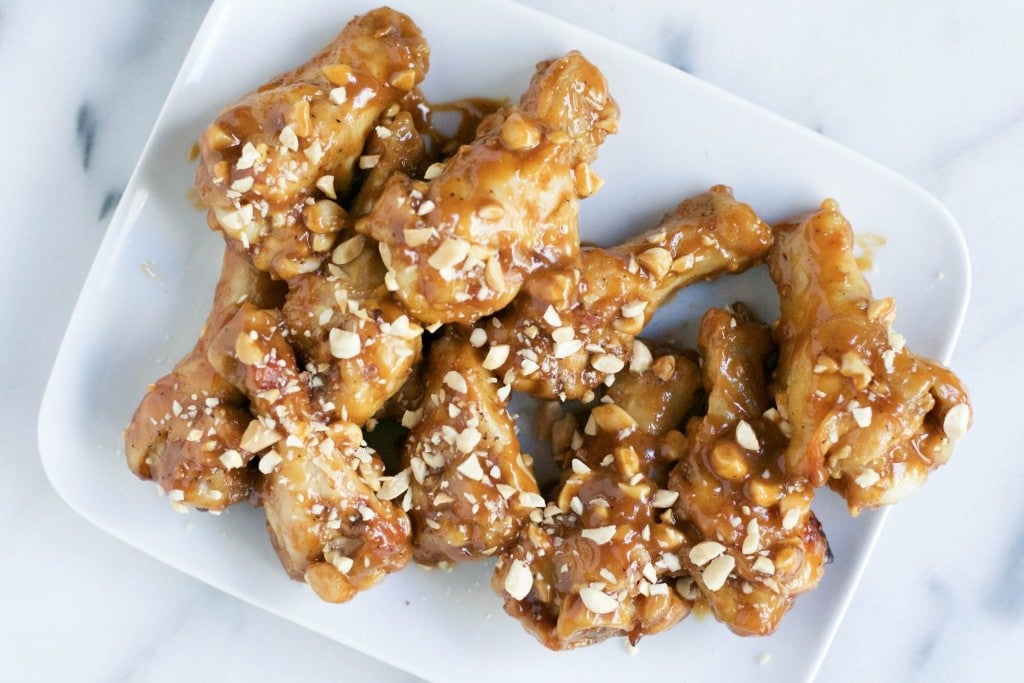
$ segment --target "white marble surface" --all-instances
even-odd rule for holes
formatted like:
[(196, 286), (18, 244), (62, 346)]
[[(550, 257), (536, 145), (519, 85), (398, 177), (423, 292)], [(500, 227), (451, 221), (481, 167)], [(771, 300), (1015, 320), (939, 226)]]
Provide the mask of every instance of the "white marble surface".
[[(854, 148), (910, 177), (938, 196), (958, 218), (971, 250), (975, 273), (972, 300), (953, 365), (971, 387), (978, 421), (950, 464), (893, 512), (818, 680), (954, 681), (1015, 679), (1019, 668), (1011, 658), (1024, 640), (1024, 466), (1011, 426), (1020, 371), (1012, 355), (1024, 341), (1019, 292), (1024, 284), (1015, 239), (1024, 207), (1024, 96), (1018, 69), (1024, 65), (1024, 6), (1014, 0), (905, 2), (725, 2), (530, 0), (530, 4), (633, 46)], [(411, 677), (231, 598), (158, 563), (92, 527), (62, 503), (47, 482), (39, 462), (34, 425), (46, 377), (88, 266), (171, 81), (208, 6), (204, 0), (170, 3), (115, 0), (71, 3), (0, 1), (0, 130), (5, 131), (0, 204), (9, 207), (0, 254), (0, 413), (8, 440), (0, 486), (0, 527), (6, 550), (0, 568), (0, 668), (6, 680), (176, 681), (217, 676), (228, 681), (332, 677), (348, 680), (403, 681)]]

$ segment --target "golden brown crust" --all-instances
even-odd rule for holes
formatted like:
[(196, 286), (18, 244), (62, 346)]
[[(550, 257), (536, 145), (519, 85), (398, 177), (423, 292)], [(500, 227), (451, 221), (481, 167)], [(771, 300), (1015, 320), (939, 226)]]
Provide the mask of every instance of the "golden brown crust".
[(611, 387), (605, 390), (604, 396), (625, 410), (637, 423), (640, 429), (650, 434), (661, 435), (679, 427), (684, 419), (695, 407), (701, 395), (701, 377), (696, 355), (691, 352), (680, 352), (666, 345), (638, 338), (633, 345), (642, 344), (645, 348), (635, 355), (627, 370), (619, 373)]
[(140, 403), (124, 435), (128, 465), (137, 476), (154, 481), (171, 496), (172, 503), (217, 511), (252, 496), (255, 478), (248, 464), (254, 455), (239, 446), (242, 434), (251, 417), (246, 397), (215, 372), (206, 359), (206, 350), (212, 338), (234, 314), (242, 302), (247, 300), (262, 306), (274, 306), (280, 302), (285, 288), (251, 266), (247, 258), (229, 247), (225, 251), (212, 308), (196, 346), (171, 371), (152, 385)]
[(544, 506), (544, 499), (540, 496), (529, 456), (521, 452), (512, 419), (489, 371), (485, 369), (475, 350), (456, 332), (451, 331), (431, 345), (425, 376), (424, 392), (419, 407), (403, 416), (403, 424), (411, 428), (403, 453), (403, 466), (410, 469), (412, 502), (409, 514), (413, 522), (415, 559), (422, 564), (433, 564), (471, 560), (490, 556), (508, 546), (530, 513)]
[(362, 426), (402, 386), (420, 359), (423, 328), (413, 322), (388, 295), (383, 284), (383, 267), (377, 253), (364, 237), (345, 230), (330, 262), (319, 272), (294, 278), (282, 309), (293, 342), (314, 377), (314, 383), (322, 387), (323, 408), (335, 418)]
[(543, 267), (565, 263), (578, 253), (577, 202), (595, 190), (589, 165), (608, 132), (615, 129), (618, 111), (602, 74), (575, 51), (558, 60), (541, 64), (519, 106), (500, 111), (481, 122), (476, 141), (460, 149), (431, 180), (415, 181), (400, 173), (391, 177), (370, 214), (356, 225), (359, 231), (378, 240), (392, 279), (391, 288), (412, 316), (426, 324), (455, 322), (470, 323), (505, 306), (515, 295), (527, 275)]
[(583, 248), (578, 262), (536, 274), (509, 307), (483, 324), (487, 345), (510, 348), (506, 360), (498, 374), (517, 390), (542, 398), (581, 399), (632, 361), (635, 338), (667, 297), (684, 286), (727, 273), (740, 272), (762, 261), (771, 245), (771, 229), (746, 205), (736, 201), (728, 187), (717, 186), (684, 202), (666, 215), (658, 227), (614, 249)]
[(416, 127), (413, 115), (407, 111), (399, 111), (394, 117), (389, 119), (386, 111), (383, 119), (377, 125), (367, 141), (363, 156), (376, 160), (363, 178), (358, 192), (352, 201), (351, 208), (352, 215), (358, 217), (366, 215), (377, 201), (389, 179), (394, 175), (400, 173), (411, 177), (425, 157), (426, 152), (424, 140)]
[(200, 160), (195, 183), (203, 201), (209, 208), (208, 223), (247, 251), (257, 267), (285, 280), (317, 269), (332, 246), (337, 229), (329, 225), (311, 223), (304, 214), (308, 201), (329, 202), (347, 192), (368, 135), (381, 114), (404, 97), (424, 78), (430, 54), (418, 28), (404, 15), (384, 7), (356, 18), (323, 50), (304, 65), (274, 79), (224, 111), (200, 137)]
[(817, 213), (776, 227), (776, 244), (770, 256), (770, 271), (779, 291), (782, 315), (776, 327), (780, 343), (780, 356), (773, 389), (779, 409), (792, 429), (792, 440), (786, 451), (786, 467), (791, 475), (808, 478), (816, 487), (826, 483), (845, 498), (852, 513), (893, 503), (923, 482), (929, 472), (948, 461), (953, 443), (967, 431), (973, 415), (965, 387), (955, 375), (940, 364), (912, 353), (891, 326), (896, 311), (892, 299), (875, 300), (854, 259), (852, 229), (833, 200), (827, 200)]
[(774, 348), (768, 328), (740, 306), (735, 312), (712, 308), (703, 317), (698, 342), (703, 359), (702, 372), (708, 399), (707, 415), (692, 419), (687, 429), (685, 454), (671, 474), (668, 487), (678, 495), (674, 508), (686, 538), (677, 556), (693, 580), (691, 591), (706, 601), (715, 617), (739, 635), (765, 635), (773, 632), (797, 595), (813, 588), (821, 578), (828, 556), (827, 541), (810, 507), (814, 491), (807, 481), (787, 477), (780, 460), (787, 441), (780, 428), (777, 412), (771, 409), (766, 390), (765, 361)]
[[(576, 51), (539, 64), (518, 105), (479, 100), (430, 106), (417, 88), (428, 68), (428, 46), (410, 18), (384, 7), (356, 18), (319, 54), (227, 107), (201, 137), (196, 183), (212, 226), (229, 244), (212, 311), (196, 347), (147, 393), (125, 435), (128, 463), (136, 475), (157, 481), (175, 505), (219, 510), (244, 498), (264, 507), (269, 537), (286, 572), (328, 602), (345, 602), (414, 559), (430, 566), (499, 556), (491, 582), (508, 612), (550, 649), (576, 648), (620, 635), (632, 642), (671, 627), (701, 604), (739, 635), (769, 635), (797, 596), (818, 584), (828, 557), (827, 541), (810, 507), (815, 487), (827, 483), (844, 496), (852, 512), (893, 502), (944, 461), (973, 418), (965, 388), (948, 369), (910, 353), (892, 330), (893, 302), (874, 300), (851, 255), (852, 232), (833, 201), (806, 219), (770, 228), (721, 184), (682, 202), (654, 229), (614, 248), (580, 247), (577, 204), (603, 184), (589, 166), (620, 115), (603, 74)], [(782, 348), (772, 387), (766, 387), (766, 361), (776, 352), (769, 329), (744, 308), (708, 310), (701, 323), (698, 356), (637, 338), (660, 304), (682, 287), (761, 264), (768, 253), (783, 312), (776, 329)], [(540, 494), (529, 455), (522, 453), (507, 403), (513, 388), (545, 400), (536, 428), (563, 470), (547, 500)], [(362, 436), (386, 416), (403, 425), (375, 436), (397, 474), (387, 476), (384, 462)], [(464, 114), (454, 136), (431, 129), (431, 109)]]
[(245, 304), (211, 342), (208, 354), (211, 364), (249, 398), (254, 416), (242, 440), (252, 452), (260, 452), (261, 501), (267, 516), (268, 533), (285, 569), (294, 579), (305, 579), (322, 599), (336, 602), (345, 601), (403, 567), (411, 557), (409, 520), (401, 508), (392, 503), (382, 461), (366, 444), (358, 426), (350, 422), (328, 420), (307, 374), (299, 371), (281, 314)]
[[(614, 636), (626, 636), (634, 645), (640, 638), (669, 628), (688, 614), (693, 602), (680, 596), (673, 586), (681, 570), (676, 554), (684, 539), (669, 508), (673, 502), (666, 486), (669, 469), (682, 454), (683, 436), (668, 425), (669, 420), (650, 419), (645, 430), (630, 414), (614, 403), (605, 403), (593, 408), (582, 433), (572, 434), (569, 448), (562, 455), (565, 461), (562, 481), (540, 519), (529, 522), (515, 544), (499, 558), (492, 581), (493, 590), (503, 597), (505, 610), (547, 647), (558, 650), (589, 645)], [(664, 412), (671, 412), (683, 403), (694, 404), (696, 387), (683, 372), (670, 374), (663, 366), (660, 378), (649, 368), (640, 373), (636, 386), (651, 386), (658, 382), (670, 383), (688, 396), (676, 397)], [(644, 415), (660, 416), (664, 411), (645, 407)], [(661, 357), (685, 358), (675, 353)]]

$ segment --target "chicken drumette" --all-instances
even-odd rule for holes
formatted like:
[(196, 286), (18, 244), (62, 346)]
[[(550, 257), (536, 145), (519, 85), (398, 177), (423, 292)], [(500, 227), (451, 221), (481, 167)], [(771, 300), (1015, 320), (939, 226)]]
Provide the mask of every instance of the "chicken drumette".
[[(297, 276), (291, 280), (282, 310), (291, 333), (290, 338), (328, 401), (326, 409), (338, 419), (362, 425), (403, 385), (420, 359), (422, 328), (412, 321), (392, 299), (385, 286), (385, 270), (374, 240), (352, 232), (350, 216), (337, 203), (321, 203), (312, 208), (336, 225), (341, 242), (332, 250), (331, 259), (316, 272)], [(398, 171), (415, 169), (423, 158), (424, 146), (408, 112), (399, 112), (394, 118), (384, 115), (367, 141), (367, 151), (379, 161), (366, 175), (353, 203), (353, 215), (364, 213), (376, 202), (383, 179)]]
[(658, 306), (675, 291), (694, 282), (742, 271), (762, 261), (771, 246), (771, 229), (747, 205), (736, 201), (727, 187), (717, 186), (702, 194), (684, 201), (665, 217), (657, 228), (614, 249), (584, 248), (577, 263), (545, 271), (530, 279), (510, 306), (482, 324), (473, 338), (492, 349), (505, 349), (505, 361), (497, 372), (513, 388), (543, 398), (573, 399), (586, 397), (595, 387), (611, 378), (635, 357), (639, 365), (650, 363), (650, 354), (635, 338), (654, 314)]
[(592, 410), (582, 433), (573, 432), (567, 449), (556, 448), (566, 465), (562, 482), (540, 520), (528, 522), (516, 543), (498, 559), (491, 587), (504, 598), (505, 611), (522, 622), (525, 628), (549, 648), (559, 650), (589, 645), (614, 636), (627, 636), (634, 645), (642, 637), (669, 628), (687, 615), (693, 603), (673, 590), (681, 568), (676, 554), (684, 540), (670, 509), (677, 495), (666, 489), (669, 468), (681, 457), (684, 437), (672, 428), (696, 402), (693, 361), (681, 354), (665, 354), (642, 372), (623, 371), (622, 383), (673, 397), (662, 409), (652, 409), (653, 398), (628, 394), (628, 404), (643, 415), (640, 423), (616, 403), (603, 403)]
[[(300, 68), (275, 78), (224, 111), (200, 137), (200, 160), (195, 182), (203, 201), (209, 208), (208, 223), (247, 251), (256, 266), (283, 280), (317, 270), (334, 243), (336, 232), (331, 223), (319, 221), (313, 206), (329, 207), (335, 198), (347, 192), (367, 138), (381, 114), (407, 96), (423, 78), (428, 67), (429, 49), (418, 28), (404, 15), (384, 7), (353, 19), (333, 42)], [(366, 167), (376, 160), (368, 156), (359, 164)]]
[(777, 410), (770, 407), (765, 376), (765, 359), (775, 348), (768, 328), (739, 306), (734, 312), (712, 308), (703, 317), (699, 335), (703, 380), (708, 396), (707, 415), (691, 419), (687, 429), (685, 455), (672, 471), (668, 489), (679, 495), (673, 507), (686, 537), (678, 556), (693, 582), (681, 581), (680, 592), (692, 597), (702, 596), (716, 617), (739, 635), (765, 635), (773, 632), (797, 595), (815, 587), (820, 579), (829, 554), (826, 539), (810, 507), (814, 489), (806, 480), (787, 477), (781, 459), (787, 442)]
[(541, 63), (519, 105), (496, 112), (481, 123), (476, 140), (460, 149), (432, 179), (417, 182), (400, 173), (389, 180), (370, 214), (356, 226), (359, 231), (378, 240), (389, 274), (389, 286), (413, 317), (426, 324), (454, 322), (470, 323), (505, 306), (517, 294), (526, 276), (538, 269), (569, 262), (578, 254), (577, 209), (578, 199), (594, 193), (600, 182), (589, 167), (607, 134), (616, 130), (618, 110), (601, 72), (574, 51), (557, 60)]
[(196, 346), (171, 371), (151, 386), (136, 411), (124, 435), (128, 465), (142, 479), (152, 479), (169, 495), (173, 506), (188, 505), (211, 510), (221, 510), (252, 495), (256, 481), (253, 471), (248, 465), (254, 455), (242, 437), (251, 418), (246, 397), (216, 373), (207, 360), (207, 350), (213, 337), (235, 314), (242, 302), (249, 301), (258, 306), (278, 306), (284, 294), (284, 285), (272, 281), (268, 275), (253, 268), (246, 257), (229, 246), (225, 252), (212, 308)]
[(521, 453), (513, 420), (506, 410), (507, 389), (502, 395), (488, 369), (494, 359), (482, 358), (457, 332), (451, 331), (430, 346), (423, 398), (419, 408), (404, 415), (403, 424), (411, 428), (403, 453), (403, 465), (411, 476), (412, 505), (410, 511), (414, 532), (414, 553), (417, 561), (426, 564), (480, 559), (503, 549), (511, 542), (530, 513), (546, 505), (535, 480), (530, 457)]
[(815, 487), (826, 483), (845, 498), (851, 513), (896, 502), (923, 482), (929, 472), (948, 461), (953, 444), (965, 434), (973, 417), (965, 386), (948, 368), (907, 350), (903, 337), (891, 329), (896, 310), (892, 299), (875, 300), (853, 257), (853, 231), (834, 200), (826, 200), (815, 214), (776, 227), (776, 241), (770, 256), (770, 271), (780, 293), (781, 317), (776, 328), (781, 347), (774, 385), (775, 401), (793, 436), (784, 456), (788, 474), (809, 479)]
[(245, 436), (253, 451), (260, 452), (261, 501), (265, 511), (269, 536), (288, 574), (299, 581), (304, 579), (323, 600), (342, 603), (406, 565), (411, 555), (409, 521), (404, 511), (390, 500), (396, 497), (394, 481), (383, 476), (383, 463), (372, 449), (366, 446), (359, 426), (347, 421), (329, 421), (307, 373), (300, 372), (280, 313), (243, 304), (232, 320), (220, 330), (209, 347), (209, 360), (216, 370), (249, 398), (254, 418), (247, 427)]
[(628, 372), (619, 372), (612, 386), (606, 389), (604, 397), (624, 409), (637, 423), (640, 429), (650, 434), (661, 435), (678, 428), (684, 418), (695, 406), (701, 395), (702, 385), (696, 355), (691, 352), (680, 352), (666, 345), (637, 338), (634, 343), (635, 352), (630, 363)]
[(334, 251), (331, 262), (320, 271), (293, 280), (282, 309), (293, 343), (304, 359), (316, 385), (322, 386), (323, 408), (338, 419), (361, 425), (381, 408), (386, 400), (401, 387), (420, 358), (422, 328), (412, 321), (387, 294), (383, 284), (383, 267), (377, 254), (362, 235), (342, 232), (347, 238)]

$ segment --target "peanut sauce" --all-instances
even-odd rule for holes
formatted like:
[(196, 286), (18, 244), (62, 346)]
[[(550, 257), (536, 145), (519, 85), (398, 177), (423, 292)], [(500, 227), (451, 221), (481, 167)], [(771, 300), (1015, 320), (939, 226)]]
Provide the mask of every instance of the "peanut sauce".
[[(509, 104), (509, 100), (478, 97), (470, 97), (435, 103), (431, 103), (419, 96), (408, 110), (413, 114), (417, 128), (426, 139), (427, 143), (429, 164), (450, 156), (461, 146), (473, 142), (479, 124), (488, 116)], [(454, 129), (444, 123), (453, 114), (459, 118)]]

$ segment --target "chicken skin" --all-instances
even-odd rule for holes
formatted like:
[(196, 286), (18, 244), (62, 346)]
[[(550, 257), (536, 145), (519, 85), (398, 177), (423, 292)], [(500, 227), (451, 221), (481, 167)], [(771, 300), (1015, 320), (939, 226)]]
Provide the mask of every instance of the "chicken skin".
[[(328, 400), (327, 409), (336, 418), (363, 426), (406, 381), (421, 358), (421, 337), (424, 330), (410, 319), (388, 293), (385, 284), (386, 272), (373, 239), (352, 232), (350, 217), (338, 206), (339, 242), (332, 251), (330, 260), (314, 273), (299, 275), (291, 280), (282, 310), (291, 333), (290, 338)], [(368, 141), (366, 150), (378, 158), (378, 163), (366, 175), (353, 203), (353, 214), (364, 213), (375, 202), (384, 178), (398, 170), (415, 168), (423, 158), (424, 146), (408, 112), (400, 112), (394, 118), (382, 117)]]
[(792, 436), (784, 455), (787, 472), (819, 486), (826, 483), (845, 498), (851, 513), (895, 503), (924, 482), (929, 472), (948, 461), (953, 444), (964, 436), (973, 418), (966, 388), (952, 372), (936, 362), (910, 352), (902, 336), (891, 329), (896, 310), (892, 299), (875, 299), (854, 258), (852, 229), (834, 200), (826, 200), (817, 213), (776, 227), (776, 240), (768, 265), (779, 292), (782, 312), (776, 329), (781, 347), (774, 385), (775, 400)]
[(680, 352), (666, 345), (638, 338), (634, 342), (634, 353), (627, 371), (619, 372), (613, 385), (605, 390), (604, 397), (622, 408), (636, 421), (640, 429), (650, 434), (661, 435), (677, 428), (696, 405), (702, 390), (700, 370), (693, 352)]
[(519, 105), (491, 114), (480, 125), (477, 139), (458, 150), (430, 180), (416, 181), (401, 173), (392, 175), (370, 214), (357, 223), (357, 230), (378, 241), (389, 272), (389, 287), (414, 318), (428, 325), (439, 323), (471, 323), (504, 307), (517, 294), (527, 275), (541, 268), (566, 263), (576, 257), (579, 247), (577, 224), (578, 200), (595, 192), (600, 182), (589, 167), (607, 134), (616, 130), (618, 110), (602, 74), (578, 53), (573, 52), (557, 60), (541, 63)]
[(451, 331), (431, 345), (424, 379), (425, 389), (420, 407), (403, 416), (403, 424), (411, 429), (403, 451), (403, 464), (411, 474), (412, 505), (409, 513), (413, 523), (415, 560), (428, 565), (479, 559), (506, 548), (531, 512), (544, 508), (545, 500), (539, 493), (529, 457), (520, 451), (514, 423), (506, 408), (507, 389), (502, 396), (488, 369), (494, 359), (479, 358), (476, 351), (457, 332)]
[(309, 211), (311, 204), (332, 203), (347, 192), (369, 134), (381, 114), (407, 96), (423, 78), (428, 68), (429, 50), (418, 28), (404, 15), (384, 7), (353, 19), (334, 40), (303, 66), (275, 78), (225, 110), (199, 138), (200, 160), (195, 183), (203, 202), (209, 207), (208, 223), (246, 251), (256, 267), (284, 280), (317, 270), (332, 247), (336, 233), (333, 224), (319, 221)]
[(765, 635), (773, 633), (796, 596), (817, 586), (829, 556), (827, 541), (810, 507), (814, 489), (806, 480), (787, 477), (781, 460), (787, 441), (779, 423), (778, 411), (770, 407), (765, 376), (765, 360), (775, 349), (768, 327), (739, 306), (733, 311), (712, 308), (703, 316), (698, 343), (703, 360), (702, 375), (708, 398), (707, 415), (691, 419), (687, 429), (685, 454), (670, 475), (668, 489), (679, 495), (673, 507), (686, 536), (678, 560), (692, 577), (692, 584), (681, 590), (706, 601), (715, 617), (739, 635)]
[(383, 473), (383, 461), (364, 443), (360, 428), (351, 422), (328, 421), (306, 373), (300, 372), (280, 313), (243, 304), (231, 321), (219, 331), (210, 346), (208, 356), (215, 369), (249, 398), (254, 416), (241, 440), (250, 452), (260, 453), (261, 499), (266, 515), (268, 533), (284, 567), (292, 578), (306, 581), (321, 599), (341, 603), (382, 580), (388, 574), (403, 568), (411, 556), (409, 520), (402, 508), (392, 502), (394, 485)]
[(212, 309), (195, 346), (171, 371), (151, 386), (138, 407), (124, 435), (127, 460), (130, 468), (140, 478), (153, 480), (168, 494), (173, 505), (183, 510), (188, 506), (217, 511), (253, 496), (256, 478), (248, 464), (255, 455), (241, 446), (242, 436), (251, 419), (247, 398), (215, 372), (205, 357), (210, 341), (233, 316), (244, 300), (269, 308), (280, 304), (285, 287), (253, 268), (245, 256), (229, 246), (225, 251)]
[(677, 495), (666, 489), (669, 470), (682, 455), (683, 435), (667, 425), (677, 423), (697, 400), (692, 361), (682, 354), (666, 354), (642, 371), (622, 371), (623, 386), (657, 387), (657, 394), (673, 396), (661, 409), (652, 409), (653, 398), (629, 398), (645, 419), (640, 423), (616, 403), (603, 403), (592, 410), (582, 433), (572, 433), (568, 449), (554, 448), (566, 462), (562, 482), (539, 520), (530, 520), (514, 545), (498, 559), (491, 587), (503, 598), (505, 611), (523, 624), (524, 628), (550, 649), (559, 650), (586, 646), (616, 636), (625, 636), (634, 644), (642, 637), (672, 627), (689, 613), (693, 602), (680, 596), (673, 587), (682, 570), (676, 555), (684, 540), (670, 509)]
[(686, 200), (668, 213), (657, 228), (614, 249), (584, 248), (577, 263), (545, 271), (532, 278), (508, 308), (480, 325), (484, 332), (476, 335), (491, 348), (508, 348), (507, 359), (497, 372), (516, 389), (541, 398), (566, 400), (585, 397), (602, 382), (607, 382), (639, 353), (638, 363), (650, 362), (650, 353), (634, 345), (635, 339), (663, 301), (675, 291), (695, 282), (745, 270), (763, 260), (771, 245), (771, 229), (747, 205), (737, 202), (728, 188), (717, 185), (705, 193)]
[(332, 259), (320, 272), (293, 279), (282, 309), (293, 342), (325, 399), (323, 407), (336, 419), (364, 425), (405, 382), (420, 359), (423, 328), (413, 322), (388, 295), (383, 283), (384, 270), (378, 255), (363, 236), (345, 230), (342, 242), (333, 250)]

